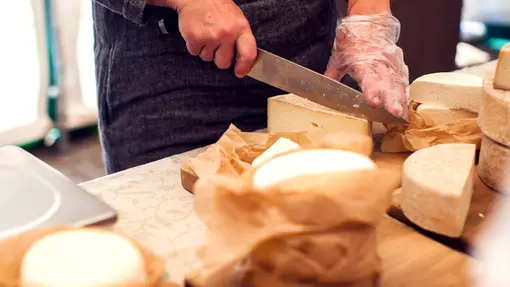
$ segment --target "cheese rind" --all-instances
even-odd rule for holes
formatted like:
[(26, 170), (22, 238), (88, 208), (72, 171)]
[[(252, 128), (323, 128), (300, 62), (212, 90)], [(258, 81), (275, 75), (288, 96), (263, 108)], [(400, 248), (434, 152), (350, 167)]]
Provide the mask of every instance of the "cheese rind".
[(479, 159), (478, 172), (480, 178), (486, 185), (495, 190), (505, 194), (510, 194), (510, 178), (509, 174), (510, 168), (510, 148), (499, 144), (485, 136), (482, 139)]
[(298, 132), (307, 131), (319, 128), (329, 132), (343, 131), (363, 135), (371, 135), (371, 123), (363, 119), (343, 114), (339, 112), (315, 103), (293, 94), (288, 94), (274, 97), (268, 99), (268, 132)]
[(425, 75), (416, 79), (410, 86), (410, 100), (423, 104), (433, 105), (453, 109), (461, 109), (477, 113), (481, 105), (483, 90), (482, 86), (483, 82), (482, 78), (473, 75), (455, 72), (444, 72)]
[(414, 223), (427, 230), (451, 237), (461, 236), (467, 216), (473, 191), (473, 182), (474, 162), (476, 150), (476, 144), (443, 144), (420, 150), (409, 156), (404, 163), (404, 171), (402, 181), (401, 207), (406, 217)]
[(375, 169), (376, 165), (371, 159), (363, 155), (354, 152), (341, 150), (329, 149), (311, 149), (292, 152), (279, 156), (268, 161), (258, 167), (253, 177), (253, 185), (257, 188), (262, 189), (278, 183), (285, 180), (305, 175), (309, 175), (333, 172), (351, 171), (356, 170)]
[(510, 91), (510, 44), (505, 44), (500, 51), (498, 62), (495, 75), (494, 82), (494, 88), (499, 89)]
[(479, 115), (476, 113), (463, 110), (453, 110), (445, 107), (437, 106), (426, 104), (422, 104), (418, 106), (416, 111), (420, 114), (427, 117), (431, 119), (438, 125), (440, 125), (452, 123), (458, 120), (473, 118), (475, 118)]
[(114, 233), (100, 230), (81, 229), (53, 233), (42, 238), (35, 242), (25, 254), (21, 263), (20, 287), (98, 287), (125, 286), (129, 284), (145, 284), (147, 280), (144, 258), (139, 250), (127, 239)]
[(268, 160), (279, 155), (299, 148), (301, 146), (296, 143), (286, 138), (281, 137), (283, 138), (280, 138), (270, 147), (263, 153), (254, 160), (253, 161), (251, 166), (256, 167)]
[(484, 134), (493, 140), (506, 146), (510, 146), (510, 92), (493, 88), (493, 77), (487, 76), (484, 81), (484, 94), (482, 108), (481, 108), (478, 120), (480, 128)]

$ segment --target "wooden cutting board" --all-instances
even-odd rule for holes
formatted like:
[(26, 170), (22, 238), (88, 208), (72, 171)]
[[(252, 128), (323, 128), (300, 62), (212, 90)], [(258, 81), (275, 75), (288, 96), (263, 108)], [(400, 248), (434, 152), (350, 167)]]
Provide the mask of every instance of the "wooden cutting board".
[[(392, 204), (387, 213), (394, 218), (410, 226), (421, 233), (456, 250), (467, 253), (473, 245), (477, 236), (483, 229), (484, 224), (490, 216), (493, 210), (493, 207), (501, 195), (487, 187), (480, 179), (475, 169), (474, 182), (475, 186), (470, 208), (464, 231), (460, 238), (451, 238), (433, 233), (425, 230), (414, 224), (405, 217), (400, 206), (400, 196), (397, 191), (394, 195)], [(405, 160), (411, 153), (403, 153), (397, 154), (374, 152), (372, 157), (378, 167), (391, 168), (402, 172), (402, 167)], [(181, 181), (183, 186), (187, 191), (191, 192), (194, 184), (198, 178), (188, 164), (184, 164), (181, 168)]]

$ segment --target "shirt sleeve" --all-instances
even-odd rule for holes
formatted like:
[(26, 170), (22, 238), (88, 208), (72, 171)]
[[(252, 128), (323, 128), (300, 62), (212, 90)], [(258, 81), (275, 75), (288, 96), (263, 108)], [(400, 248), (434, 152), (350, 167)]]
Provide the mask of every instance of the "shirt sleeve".
[(148, 0), (93, 0), (98, 4), (103, 6), (112, 11), (122, 15), (129, 20), (133, 21), (133, 22), (141, 25), (144, 21), (143, 17), (145, 8)]

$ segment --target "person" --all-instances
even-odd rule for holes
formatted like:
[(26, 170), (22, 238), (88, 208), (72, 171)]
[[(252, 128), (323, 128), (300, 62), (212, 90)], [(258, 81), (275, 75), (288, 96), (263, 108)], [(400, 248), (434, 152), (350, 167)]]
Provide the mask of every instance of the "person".
[[(404, 62), (402, 50), (396, 45), (401, 25), (391, 14), (390, 0), (349, 0), (347, 16), (338, 22), (340, 14), (336, 0), (94, 0), (94, 17), (96, 74), (98, 86), (99, 128), (106, 170), (111, 173), (180, 153), (215, 142), (232, 122), (243, 131), (252, 131), (266, 127), (267, 98), (285, 93), (246, 76), (257, 56), (257, 47), (261, 48), (337, 80), (348, 74), (359, 83), (368, 103), (374, 106), (384, 106), (389, 112), (399, 116), (405, 116), (407, 99), (408, 69)], [(177, 15), (175, 32), (163, 33), (159, 23), (161, 19), (168, 16), (172, 10)]]

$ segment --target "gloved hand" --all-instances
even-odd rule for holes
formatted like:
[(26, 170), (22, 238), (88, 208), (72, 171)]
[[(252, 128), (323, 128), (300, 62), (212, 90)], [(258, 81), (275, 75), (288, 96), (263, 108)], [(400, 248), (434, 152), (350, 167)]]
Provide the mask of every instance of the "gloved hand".
[(346, 73), (358, 82), (365, 96), (366, 101), (373, 107), (383, 105), (387, 111), (397, 116), (406, 117), (407, 113), (407, 97), (406, 88), (409, 83), (409, 73), (408, 68), (404, 62), (402, 49), (396, 45), (400, 32), (400, 22), (389, 13), (349, 16), (340, 21), (336, 31), (336, 37), (331, 58), (325, 75), (339, 81)]

